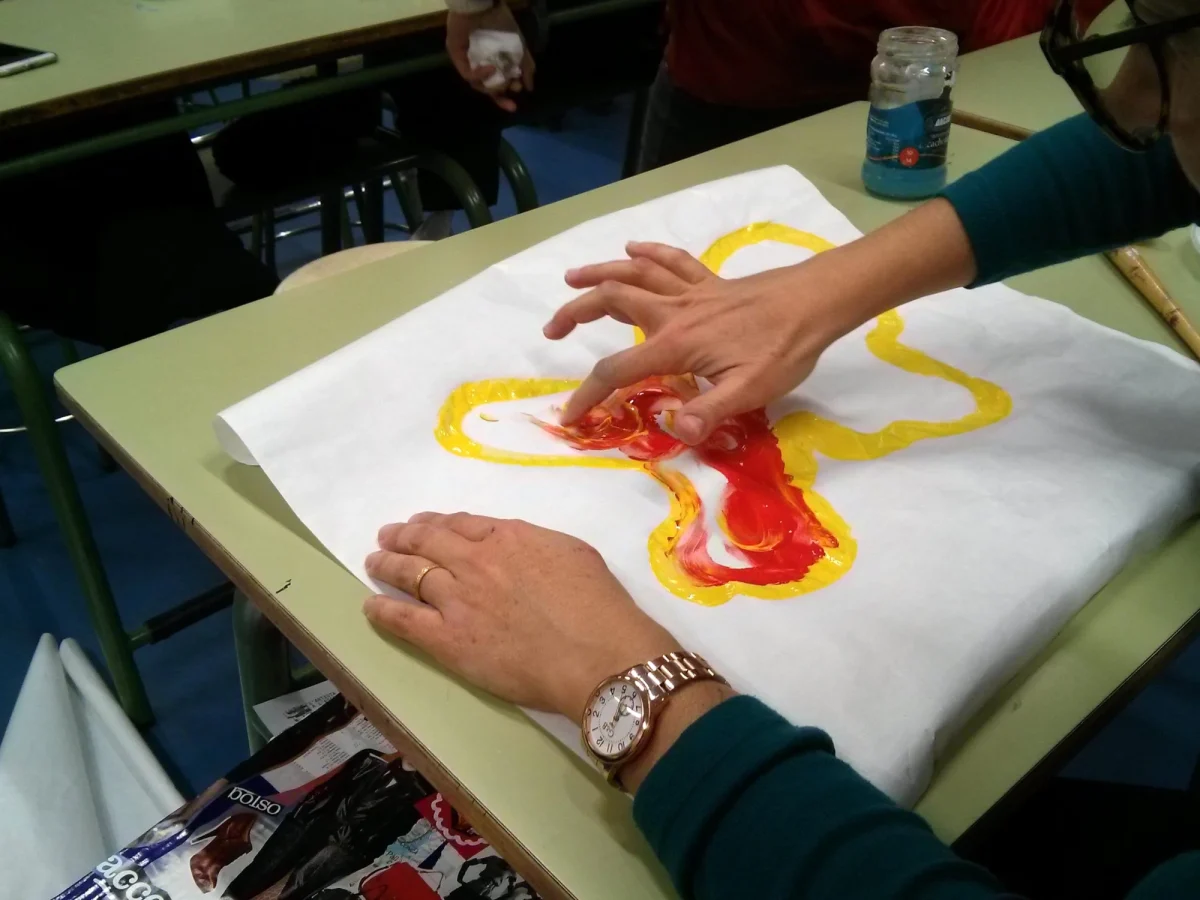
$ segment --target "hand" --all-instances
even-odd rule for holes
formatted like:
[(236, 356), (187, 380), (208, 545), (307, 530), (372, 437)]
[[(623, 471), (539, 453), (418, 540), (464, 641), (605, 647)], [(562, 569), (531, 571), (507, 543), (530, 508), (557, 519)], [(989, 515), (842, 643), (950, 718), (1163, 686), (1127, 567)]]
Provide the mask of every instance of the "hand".
[(602, 680), (680, 646), (670, 634), (640, 610), (594, 549), (573, 537), (518, 521), (460, 514), (419, 513), (405, 523), (386, 525), (379, 533), (380, 550), (368, 557), (366, 567), (372, 577), (410, 593), (420, 571), (431, 563), (440, 567), (430, 571), (420, 584), (421, 603), (382, 596), (368, 597), (364, 610), (372, 624), (421, 648), (445, 667), (502, 698), (531, 708), (554, 711), (579, 721), (589, 695)]
[(811, 372), (821, 352), (846, 329), (843, 318), (830, 312), (841, 299), (819, 257), (799, 266), (772, 270), (742, 279), (721, 279), (683, 250), (656, 243), (629, 243), (629, 259), (589, 266), (566, 273), (568, 285), (593, 289), (562, 306), (543, 330), (548, 339), (562, 339), (578, 324), (609, 316), (642, 328), (647, 341), (599, 361), (565, 406), (562, 423), (572, 424), (615, 391), (651, 376), (691, 373), (708, 379), (714, 386), (683, 405), (674, 415), (673, 430), (688, 444), (703, 441), (720, 422), (733, 415), (764, 405), (795, 387)]
[(546, 337), (556, 341), (570, 334), (575, 326), (608, 316), (643, 329), (646, 342), (600, 360), (567, 403), (562, 416), (563, 424), (572, 424), (615, 391), (651, 376), (693, 374), (709, 380), (714, 386), (683, 405), (674, 415), (673, 430), (684, 442), (699, 444), (726, 418), (762, 406), (790, 391), (810, 374), (820, 355), (831, 343), (873, 317), (910, 300), (972, 282), (977, 266), (968, 236), (952, 205), (941, 197), (919, 207), (869, 235), (798, 264), (738, 279), (721, 279), (683, 250), (652, 243), (629, 243), (626, 259), (568, 271), (565, 281), (573, 287), (593, 289), (562, 306), (543, 329)]
[(520, 35), (520, 29), (507, 5), (502, 0), (489, 10), (476, 14), (448, 12), (446, 23), (446, 48), (451, 61), (462, 78), (474, 89), (490, 96), (498, 106), (508, 112), (516, 111), (516, 101), (509, 95), (533, 89), (535, 66), (534, 60), (526, 48), (521, 64), (521, 77), (490, 89), (483, 83), (496, 71), (494, 66), (483, 66), (473, 70), (468, 55), (471, 33), (479, 28), (513, 32)]

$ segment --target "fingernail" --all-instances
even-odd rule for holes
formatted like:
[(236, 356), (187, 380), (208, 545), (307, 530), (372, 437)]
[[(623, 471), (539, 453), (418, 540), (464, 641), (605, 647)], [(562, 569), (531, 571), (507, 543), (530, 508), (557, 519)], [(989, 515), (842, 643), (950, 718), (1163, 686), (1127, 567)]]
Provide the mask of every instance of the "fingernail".
[(566, 271), (565, 275), (565, 279), (569, 280), (575, 277), (579, 274), (580, 270), (579, 268), (571, 268)]
[(693, 414), (683, 414), (676, 417), (675, 422), (675, 429), (678, 434), (685, 442), (692, 443), (699, 440), (703, 427), (703, 421), (697, 416)]
[(371, 553), (366, 557), (365, 564), (365, 568), (370, 572), (375, 569), (383, 555), (384, 551), (380, 550)]

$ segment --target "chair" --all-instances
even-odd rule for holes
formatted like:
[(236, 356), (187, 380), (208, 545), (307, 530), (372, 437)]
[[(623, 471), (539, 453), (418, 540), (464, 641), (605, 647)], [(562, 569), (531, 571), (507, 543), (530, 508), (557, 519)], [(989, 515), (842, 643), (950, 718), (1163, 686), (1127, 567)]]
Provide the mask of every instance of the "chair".
[(295, 206), (308, 198), (320, 197), (322, 252), (323, 256), (354, 246), (346, 187), (358, 208), (364, 235), (368, 243), (382, 242), (387, 225), (383, 220), (382, 191), (387, 183), (396, 195), (410, 231), (415, 230), (422, 220), (420, 201), (404, 173), (413, 169), (428, 171), (448, 186), (464, 210), (471, 227), (478, 227), (493, 221), (485, 199), (472, 178), (460, 164), (445, 154), (413, 146), (393, 131), (382, 126), (360, 140), (352, 159), (331, 171), (321, 172), (285, 185), (259, 188), (236, 185), (217, 169), (208, 146), (199, 147), (218, 209), (228, 223), (251, 221), (251, 252), (262, 252), (265, 263), (273, 268), (277, 211), (284, 208), (289, 216), (312, 208)]

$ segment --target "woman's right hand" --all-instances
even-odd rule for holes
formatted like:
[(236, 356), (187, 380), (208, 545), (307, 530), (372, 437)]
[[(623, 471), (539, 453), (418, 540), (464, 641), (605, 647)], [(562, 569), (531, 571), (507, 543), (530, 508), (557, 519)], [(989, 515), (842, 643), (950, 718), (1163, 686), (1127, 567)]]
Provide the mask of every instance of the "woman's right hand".
[(673, 430), (685, 443), (701, 443), (720, 422), (736, 414), (759, 407), (788, 392), (808, 376), (825, 347), (859, 323), (839, 290), (837, 266), (818, 256), (798, 266), (776, 269), (739, 279), (721, 279), (684, 250), (654, 243), (629, 243), (628, 259), (588, 266), (568, 272), (565, 279), (572, 287), (592, 289), (562, 306), (544, 328), (546, 337), (558, 340), (569, 334), (577, 325), (608, 316), (638, 326), (647, 334), (645, 342), (600, 360), (567, 403), (561, 421), (571, 425), (614, 391), (654, 375), (693, 374), (707, 379), (714, 386), (685, 404), (673, 417)]
[(923, 205), (865, 237), (820, 254), (802, 263), (737, 279), (720, 279), (687, 252), (657, 243), (629, 243), (629, 258), (568, 271), (567, 284), (590, 290), (560, 307), (543, 331), (553, 341), (566, 337), (576, 326), (608, 316), (643, 329), (646, 341), (600, 360), (565, 406), (562, 423), (572, 424), (615, 391), (651, 376), (695, 374), (714, 385), (676, 411), (672, 428), (685, 443), (699, 444), (726, 418), (764, 405), (793, 389), (810, 374), (822, 352), (835, 340), (879, 314), (912, 299), (969, 283), (975, 275), (975, 260), (967, 235), (953, 207), (943, 198)]

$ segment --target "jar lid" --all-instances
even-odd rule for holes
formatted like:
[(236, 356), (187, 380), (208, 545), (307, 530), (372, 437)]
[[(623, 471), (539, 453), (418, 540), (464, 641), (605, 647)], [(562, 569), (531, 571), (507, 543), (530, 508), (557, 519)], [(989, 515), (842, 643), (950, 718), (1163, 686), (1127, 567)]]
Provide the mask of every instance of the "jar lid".
[(943, 29), (925, 26), (904, 26), (886, 29), (880, 33), (877, 47), (878, 53), (897, 58), (918, 60), (929, 59), (950, 61), (956, 56), (958, 49), (957, 36), (953, 32)]

